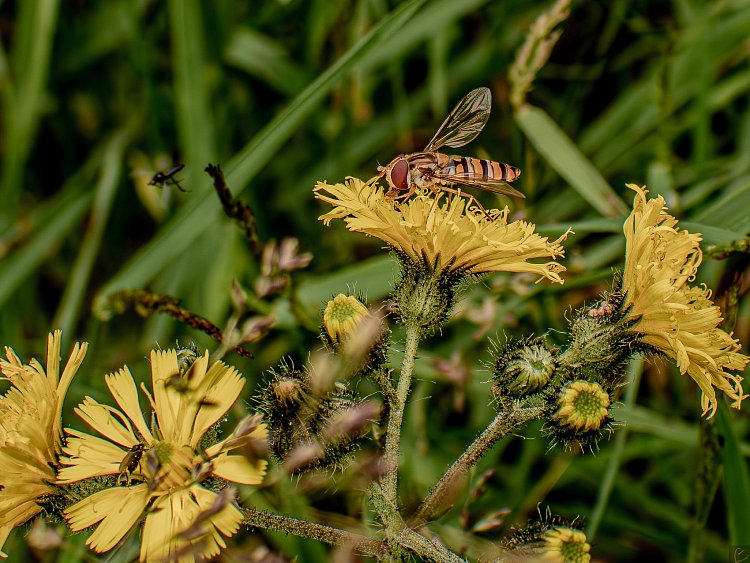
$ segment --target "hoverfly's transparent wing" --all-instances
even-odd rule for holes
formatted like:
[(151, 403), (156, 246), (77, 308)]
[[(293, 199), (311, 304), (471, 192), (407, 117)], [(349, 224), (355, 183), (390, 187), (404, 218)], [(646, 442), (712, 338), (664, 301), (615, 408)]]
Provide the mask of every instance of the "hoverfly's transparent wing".
[(443, 146), (460, 147), (472, 141), (481, 131), (488, 120), (491, 108), (491, 91), (484, 86), (471, 91), (461, 100), (446, 118), (432, 139), (425, 148), (424, 152), (432, 152)]
[(473, 174), (468, 172), (459, 174), (454, 174), (435, 172), (433, 177), (442, 181), (466, 186), (475, 188), (490, 192), (502, 194), (525, 199), (525, 195), (511, 186), (507, 181), (494, 178), (490, 179), (478, 174)]

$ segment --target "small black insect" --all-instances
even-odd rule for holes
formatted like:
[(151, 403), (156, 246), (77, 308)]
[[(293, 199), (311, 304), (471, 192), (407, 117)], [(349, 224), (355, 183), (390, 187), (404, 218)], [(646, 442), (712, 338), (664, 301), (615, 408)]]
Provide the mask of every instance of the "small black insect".
[(131, 475), (138, 467), (145, 448), (145, 444), (139, 443), (131, 447), (126, 454), (120, 464), (119, 468), (118, 485), (121, 481), (121, 477), (125, 477), (126, 482), (126, 486), (130, 486), (131, 482)]
[(188, 191), (180, 187), (179, 180), (174, 177), (175, 174), (184, 168), (185, 164), (178, 164), (168, 171), (166, 172), (157, 172), (148, 183), (150, 185), (158, 185), (163, 187), (165, 185), (171, 184), (175, 186), (181, 191), (185, 192)]

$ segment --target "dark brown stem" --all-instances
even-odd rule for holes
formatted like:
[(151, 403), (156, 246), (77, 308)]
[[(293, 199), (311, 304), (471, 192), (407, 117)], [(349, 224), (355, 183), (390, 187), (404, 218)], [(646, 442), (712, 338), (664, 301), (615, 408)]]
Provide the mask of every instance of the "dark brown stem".
[(254, 257), (259, 261), (261, 257), (263, 246), (258, 237), (257, 226), (254, 214), (250, 207), (246, 204), (233, 197), (231, 192), (226, 183), (223, 173), (218, 165), (208, 164), (205, 170), (213, 179), (214, 187), (224, 210), (225, 214), (231, 219), (235, 221), (243, 231), (247, 239), (250, 243)]
[[(165, 313), (185, 324), (206, 334), (219, 343), (223, 343), (223, 336), (221, 330), (215, 325), (205, 318), (179, 306), (180, 301), (176, 298), (171, 296), (154, 294), (144, 290), (124, 290), (114, 293), (110, 298), (111, 308), (119, 312), (123, 311), (128, 307), (132, 307), (139, 315), (146, 316), (153, 312)], [(233, 350), (239, 355), (250, 359), (254, 358), (253, 353), (237, 345)]]
[(360, 534), (328, 526), (248, 508), (243, 508), (244, 523), (250, 526), (286, 533), (317, 540), (333, 545), (344, 545), (353, 547), (358, 551), (364, 554), (376, 557), (384, 557), (387, 553), (382, 542), (372, 539)]

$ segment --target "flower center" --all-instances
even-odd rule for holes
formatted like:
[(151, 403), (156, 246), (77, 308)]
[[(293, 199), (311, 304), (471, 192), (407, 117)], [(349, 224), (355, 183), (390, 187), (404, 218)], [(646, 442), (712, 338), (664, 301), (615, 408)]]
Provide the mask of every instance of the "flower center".
[(556, 415), (562, 423), (576, 430), (597, 430), (607, 417), (610, 400), (608, 393), (597, 383), (579, 380), (567, 385), (558, 401), (560, 408)]

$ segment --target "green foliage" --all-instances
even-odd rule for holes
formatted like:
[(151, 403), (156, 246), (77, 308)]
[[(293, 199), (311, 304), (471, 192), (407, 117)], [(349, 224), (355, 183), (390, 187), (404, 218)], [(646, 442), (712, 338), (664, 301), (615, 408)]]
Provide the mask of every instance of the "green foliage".
[[(273, 316), (277, 323), (262, 341), (248, 345), (256, 359), (227, 356), (249, 380), (246, 399), (283, 356), (303, 362), (317, 345), (320, 307), (337, 292), (361, 291), (372, 304), (386, 299), (395, 276), (394, 257), (384, 256), (378, 242), (319, 224), (311, 190), (316, 180), (339, 181), (348, 174), (367, 178), (397, 153), (422, 149), (454, 102), (475, 86), (487, 85), (494, 95), (492, 116), (482, 135), (459, 153), (508, 162), (524, 170), (516, 186), (528, 197), (521, 201), (479, 192), (485, 206), (508, 206), (553, 238), (572, 225), (578, 236), (568, 238), (564, 287), (530, 286), (522, 275), (497, 274), (461, 296), (450, 319), (429, 338), (414, 367), (415, 398), (406, 411), (402, 442), (416, 445), (404, 454), (399, 493), (406, 506), (418, 502), (492, 416), (490, 383), (482, 366), (491, 361), (488, 340), (546, 334), (551, 347), (561, 345), (569, 311), (595, 301), (623, 257), (622, 217), (632, 197), (624, 183), (646, 184), (665, 197), (684, 228), (703, 233), (706, 244), (727, 244), (745, 238), (750, 230), (750, 71), (746, 57), (750, 4), (745, 1), (682, 0), (669, 3), (619, 0), (575, 3), (545, 64), (538, 69), (521, 109), (510, 106), (509, 69), (533, 21), (548, 3), (438, 0), (387, 0), (226, 2), (123, 0), (64, 2), (44, 0), (0, 4), (0, 96), (2, 121), (0, 135), (0, 323), (3, 345), (12, 345), (20, 357), (43, 356), (47, 331), (63, 327), (63, 356), (75, 339), (92, 345), (65, 407), (73, 407), (83, 395), (104, 396), (103, 375), (147, 357), (149, 349), (183, 339), (214, 347), (212, 340), (167, 318), (124, 315), (102, 323), (90, 311), (115, 291), (145, 288), (182, 299), (182, 305), (222, 327), (231, 314), (231, 281), (250, 287), (263, 268), (237, 230), (223, 215), (204, 168), (209, 161), (222, 164), (229, 187), (254, 209), (261, 241), (294, 237), (316, 258), (273, 300), (247, 300), (250, 313)], [(612, 561), (684, 560), (691, 541), (701, 541), (705, 560), (722, 560), (730, 541), (748, 544), (747, 416), (719, 412), (724, 478), (701, 538), (690, 534), (698, 441), (699, 397), (694, 385), (671, 365), (654, 362), (645, 366), (641, 384), (614, 414), (630, 425), (612, 441), (602, 440), (597, 457), (550, 452), (544, 439), (506, 439), (477, 466), (477, 475), (494, 468), (483, 496), (462, 500), (439, 521), (442, 538), (475, 560), (511, 526), (525, 522), (543, 500), (558, 513), (589, 517), (595, 556)], [(254, 494), (247, 504), (300, 517), (334, 512), (346, 525), (362, 520), (361, 498), (342, 486), (297, 488), (281, 480)], [(706, 260), (698, 281), (716, 289), (716, 300), (747, 270), (747, 254), (735, 253), (727, 260)], [(318, 543), (268, 531), (263, 542), (299, 561), (324, 561), (330, 553)], [(155, 164), (159, 156), (187, 165), (180, 174), (185, 194), (168, 187), (144, 191), (138, 180), (165, 168)], [(750, 340), (750, 300), (739, 300), (735, 333), (747, 351)], [(458, 351), (471, 377), (458, 379), (435, 366)], [(68, 538), (56, 557), (67, 562), (83, 558), (83, 535)], [(470, 527), (484, 516), (509, 508), (499, 527), (474, 535)], [(18, 561), (29, 558), (22, 530), (14, 532), (5, 547)], [(162, 207), (162, 218), (149, 214), (149, 198)], [(65, 424), (83, 427), (72, 415)]]

